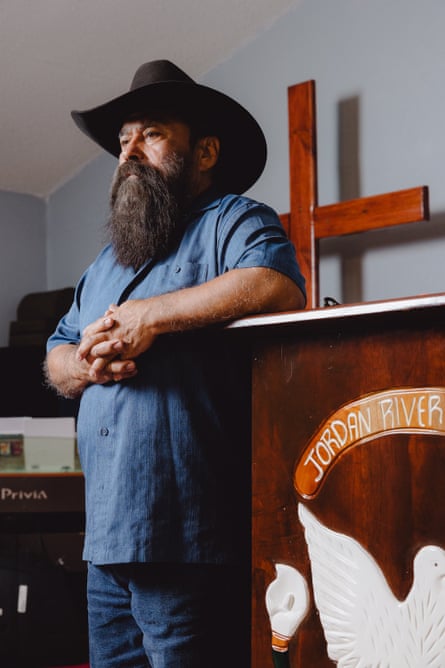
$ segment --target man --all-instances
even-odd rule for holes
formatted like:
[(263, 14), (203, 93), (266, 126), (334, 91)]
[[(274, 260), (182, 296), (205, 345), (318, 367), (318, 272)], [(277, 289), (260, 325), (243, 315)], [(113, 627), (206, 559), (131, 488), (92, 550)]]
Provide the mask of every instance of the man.
[(129, 92), (93, 110), (72, 113), (75, 121), (83, 132), (120, 159), (111, 191), (110, 242), (80, 280), (72, 306), (48, 342), (47, 371), (50, 382), (63, 396), (81, 397), (78, 424), (79, 451), (86, 482), (87, 521), (84, 556), (88, 563), (88, 607), (90, 631), (90, 660), (93, 668), (153, 667), (198, 668), (234, 665), (248, 665), (249, 621), (248, 581), (249, 577), (249, 429), (248, 356), (234, 336), (215, 326), (252, 313), (303, 308), (305, 287), (293, 251), (273, 210), (239, 195), (258, 179), (265, 165), (266, 149), (263, 133), (251, 115), (235, 101), (215, 90), (199, 85), (169, 61), (153, 61), (138, 68)]

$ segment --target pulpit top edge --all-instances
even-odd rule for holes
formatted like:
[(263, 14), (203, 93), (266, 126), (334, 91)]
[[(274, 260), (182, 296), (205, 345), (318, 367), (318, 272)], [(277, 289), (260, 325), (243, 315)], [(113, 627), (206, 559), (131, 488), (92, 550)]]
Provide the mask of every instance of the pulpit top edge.
[(403, 298), (324, 307), (281, 313), (255, 315), (234, 321), (225, 327), (229, 330), (241, 330), (309, 323), (316, 321), (333, 321), (346, 318), (356, 318), (381, 315), (393, 315), (405, 313), (412, 311), (434, 309), (445, 307), (445, 293), (437, 293)]

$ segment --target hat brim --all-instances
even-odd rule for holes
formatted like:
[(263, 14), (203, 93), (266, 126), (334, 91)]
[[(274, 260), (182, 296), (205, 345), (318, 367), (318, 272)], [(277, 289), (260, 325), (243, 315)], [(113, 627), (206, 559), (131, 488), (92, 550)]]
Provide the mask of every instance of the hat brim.
[(219, 137), (221, 144), (221, 151), (218, 163), (218, 175), (225, 190), (239, 194), (243, 193), (255, 183), (263, 171), (266, 162), (267, 152), (265, 137), (259, 125), (249, 112), (236, 101), (222, 93), (211, 88), (192, 82), (164, 81), (155, 83), (135, 89), (104, 104), (86, 111), (71, 111), (72, 118), (81, 131), (107, 151), (118, 158), (120, 153), (119, 132), (124, 122), (135, 113), (149, 114), (156, 111), (168, 111), (184, 119), (195, 121)]

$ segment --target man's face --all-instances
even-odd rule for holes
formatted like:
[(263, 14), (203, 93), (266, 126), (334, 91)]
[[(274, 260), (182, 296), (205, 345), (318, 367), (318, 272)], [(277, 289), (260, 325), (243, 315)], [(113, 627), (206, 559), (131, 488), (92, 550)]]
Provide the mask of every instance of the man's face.
[(135, 119), (124, 124), (120, 133), (122, 151), (111, 189), (111, 214), (108, 227), (117, 259), (121, 264), (138, 269), (148, 258), (164, 255), (171, 247), (178, 235), (182, 211), (196, 191), (196, 176), (198, 172), (193, 150), (190, 146), (190, 131), (187, 125), (178, 121), (154, 121), (150, 119)]
[(184, 122), (173, 120), (154, 120), (147, 117), (126, 122), (122, 127), (119, 136), (121, 151), (119, 164), (132, 160), (147, 164), (162, 171), (164, 162), (173, 154), (190, 158), (192, 153), (190, 145), (190, 129)]

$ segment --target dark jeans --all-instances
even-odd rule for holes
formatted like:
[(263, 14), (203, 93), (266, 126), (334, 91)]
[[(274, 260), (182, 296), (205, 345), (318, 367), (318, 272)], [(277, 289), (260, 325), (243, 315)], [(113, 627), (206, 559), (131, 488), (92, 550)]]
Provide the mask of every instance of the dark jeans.
[(124, 564), (105, 566), (89, 566), (88, 579), (88, 607), (90, 638), (90, 668), (218, 668), (248, 668), (250, 641), (250, 573), (227, 566), (184, 564)]

